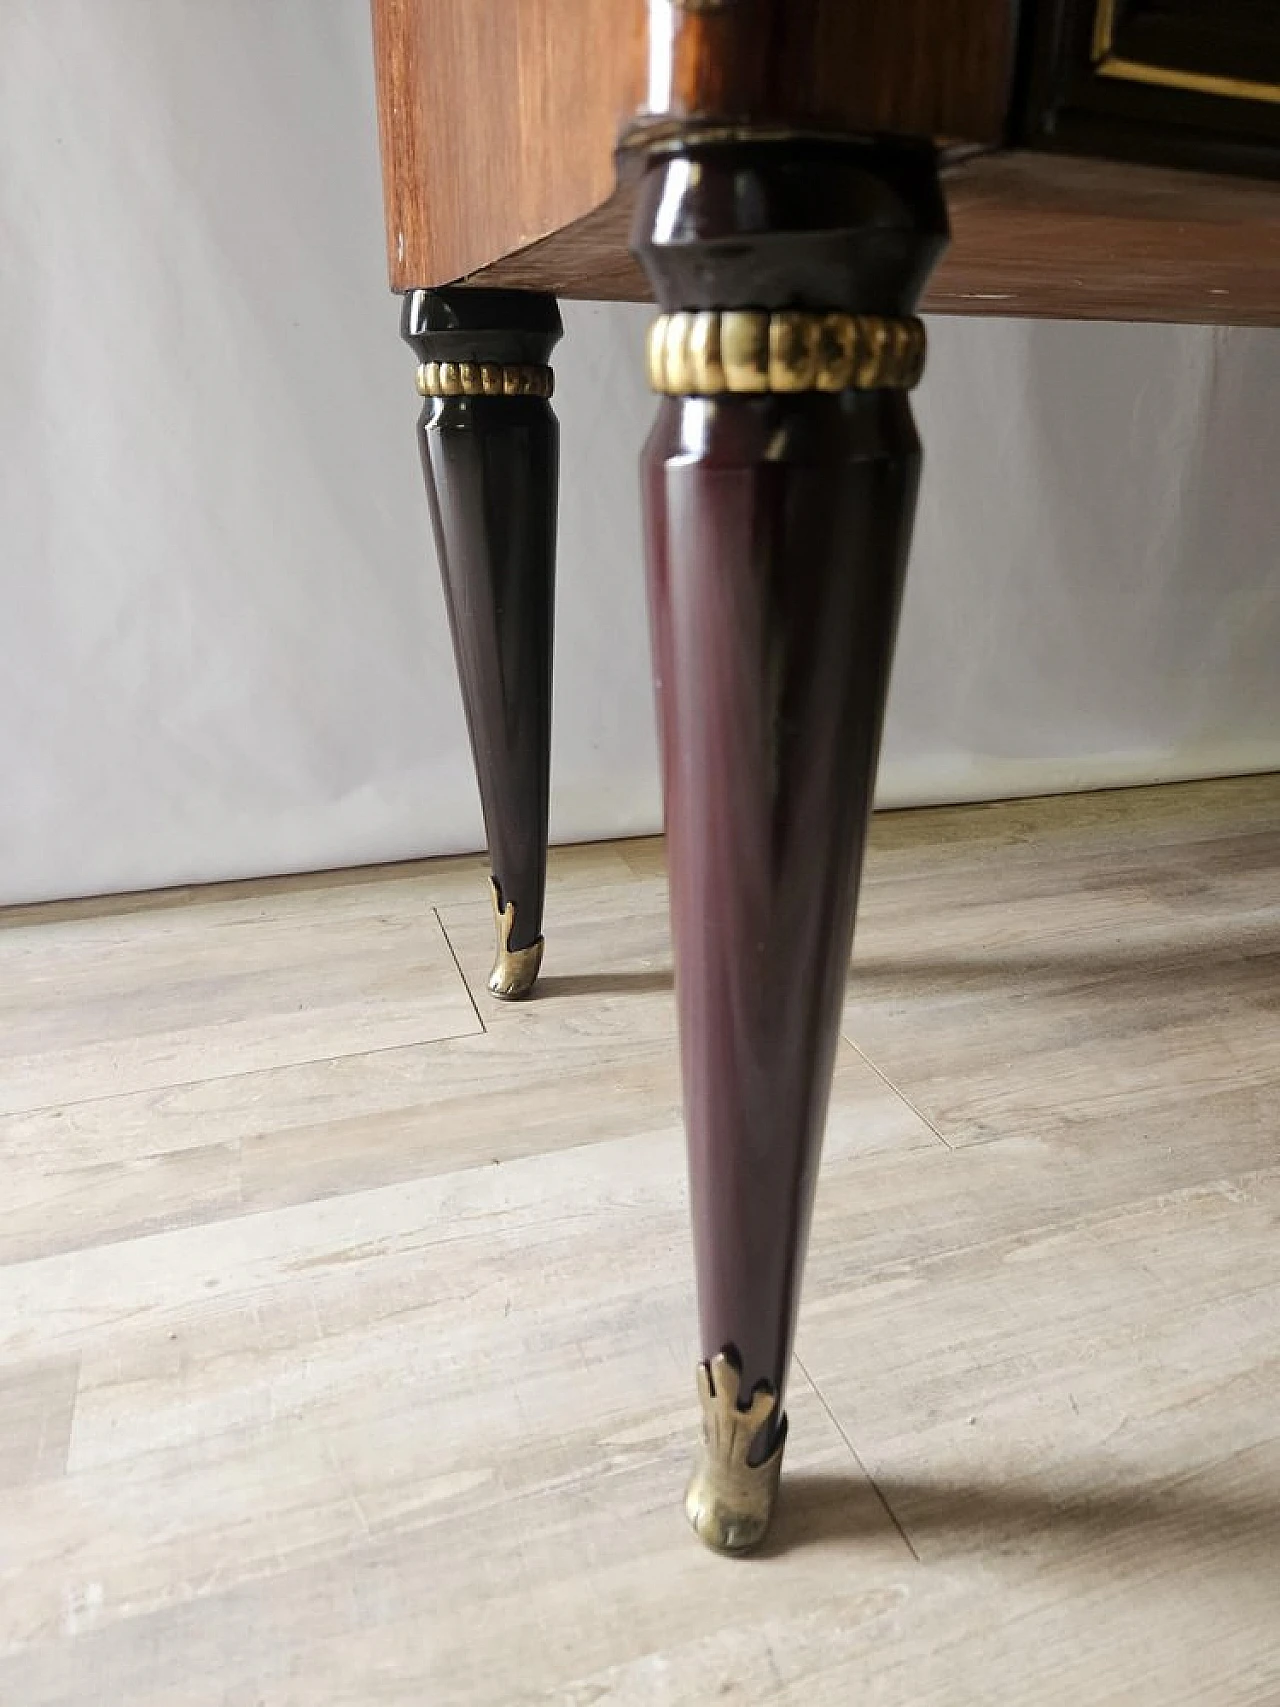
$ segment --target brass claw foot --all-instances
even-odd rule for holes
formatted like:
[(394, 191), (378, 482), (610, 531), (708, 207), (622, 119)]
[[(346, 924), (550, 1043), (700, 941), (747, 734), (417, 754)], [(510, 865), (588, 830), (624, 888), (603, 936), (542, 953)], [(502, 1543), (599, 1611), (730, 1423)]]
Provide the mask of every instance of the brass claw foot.
[(507, 1000), (516, 1000), (527, 996), (537, 979), (543, 956), (544, 938), (539, 936), (534, 943), (524, 949), (512, 949), (509, 945), (515, 919), (515, 903), (508, 902), (504, 909), (501, 905), (498, 884), (490, 877), (490, 889), (498, 941), (496, 959), (488, 981), (488, 988), (495, 996)]
[(741, 1373), (735, 1354), (728, 1348), (698, 1368), (698, 1388), (703, 1417), (703, 1440), (697, 1464), (686, 1493), (685, 1512), (698, 1537), (712, 1549), (731, 1554), (742, 1553), (757, 1545), (766, 1533), (776, 1499), (786, 1432), (786, 1418), (781, 1418), (776, 1444), (765, 1460), (757, 1465), (749, 1462), (750, 1449), (777, 1409), (778, 1395), (764, 1385), (758, 1385), (746, 1406), (740, 1404)]

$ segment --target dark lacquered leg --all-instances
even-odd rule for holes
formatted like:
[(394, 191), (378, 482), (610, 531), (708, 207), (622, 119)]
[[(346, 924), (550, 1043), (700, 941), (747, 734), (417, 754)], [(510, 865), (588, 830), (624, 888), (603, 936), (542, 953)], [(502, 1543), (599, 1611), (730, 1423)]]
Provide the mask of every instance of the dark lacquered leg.
[(665, 309), (650, 342), (650, 379), (664, 395), (643, 466), (651, 611), (664, 767), (668, 851), (702, 1347), (703, 1452), (686, 1501), (692, 1524), (711, 1545), (737, 1552), (762, 1538), (773, 1505), (786, 1427), (782, 1404), (853, 927), (861, 860), (919, 467), (919, 449), (906, 394), (923, 364), (923, 329), (908, 317), (946, 230), (930, 154), (845, 145), (741, 144), (702, 147), (649, 166), (637, 219), (636, 245)]
[(559, 428), (548, 400), (552, 390), (548, 358), (563, 329), (554, 298), (530, 293), (449, 289), (411, 292), (405, 298), (402, 333), (419, 358), (418, 386), (425, 403), (419, 426), (422, 461), (488, 840), (499, 947), (489, 987), (498, 997), (519, 998), (531, 990), (541, 964), (548, 816), (553, 612)]

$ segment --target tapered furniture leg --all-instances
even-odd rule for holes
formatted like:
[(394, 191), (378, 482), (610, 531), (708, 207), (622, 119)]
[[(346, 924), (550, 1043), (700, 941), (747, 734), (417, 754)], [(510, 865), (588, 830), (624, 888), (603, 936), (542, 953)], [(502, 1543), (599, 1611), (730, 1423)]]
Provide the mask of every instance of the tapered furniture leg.
[(663, 398), (643, 462), (650, 603), (663, 757), (668, 852), (702, 1351), (703, 1447), (685, 1506), (698, 1535), (720, 1550), (742, 1551), (763, 1537), (775, 1496), (785, 1435), (784, 1391), (853, 928), (861, 861), (917, 482), (920, 453), (906, 394), (923, 368), (924, 334), (911, 309), (947, 234), (931, 150), (855, 143), (737, 140), (670, 151), (648, 163), (632, 238), (664, 310), (649, 339), (650, 382)]
[(528, 994), (541, 966), (548, 818), (553, 611), (559, 427), (549, 401), (553, 381), (548, 357), (563, 328), (554, 298), (531, 293), (473, 289), (411, 290), (405, 299), (401, 332), (419, 358), (418, 387), (425, 403), (418, 430), (423, 468), (488, 841), (498, 949), (488, 988), (497, 996), (512, 999)]

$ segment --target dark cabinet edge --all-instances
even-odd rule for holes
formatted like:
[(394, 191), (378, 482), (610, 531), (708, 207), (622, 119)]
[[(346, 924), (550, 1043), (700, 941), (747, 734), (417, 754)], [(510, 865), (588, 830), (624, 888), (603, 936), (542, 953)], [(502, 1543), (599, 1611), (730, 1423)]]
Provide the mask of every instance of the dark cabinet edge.
[[(1011, 134), (1015, 145), (1046, 151), (1106, 157), (1174, 168), (1280, 179), (1280, 85), (1275, 99), (1250, 99), (1250, 88), (1272, 86), (1221, 74), (1221, 59), (1215, 56), (1211, 22), (1206, 25), (1201, 50), (1205, 72), (1190, 71), (1185, 46), (1181, 65), (1140, 64), (1125, 57), (1115, 6), (1108, 0), (1023, 0)], [(1280, 11), (1276, 23), (1276, 52), (1280, 56)]]

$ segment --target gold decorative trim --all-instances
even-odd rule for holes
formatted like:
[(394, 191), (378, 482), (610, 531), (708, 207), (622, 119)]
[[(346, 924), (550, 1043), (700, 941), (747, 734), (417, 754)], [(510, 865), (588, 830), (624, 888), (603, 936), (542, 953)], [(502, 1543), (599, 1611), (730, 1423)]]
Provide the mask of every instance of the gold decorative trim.
[(786, 1418), (781, 1418), (777, 1442), (767, 1458), (759, 1465), (750, 1464), (750, 1450), (777, 1410), (778, 1395), (766, 1385), (757, 1385), (745, 1406), (741, 1402), (741, 1370), (735, 1354), (728, 1348), (699, 1366), (697, 1378), (704, 1434), (699, 1458), (686, 1492), (685, 1512), (699, 1538), (718, 1552), (741, 1553), (757, 1545), (766, 1534), (776, 1498), (786, 1434)]
[(1099, 0), (1094, 17), (1092, 47), (1095, 72), (1100, 76), (1240, 100), (1280, 103), (1280, 84), (1195, 72), (1130, 60), (1114, 53), (1116, 22), (1116, 0)]
[(914, 388), (923, 373), (927, 335), (920, 319), (798, 311), (704, 310), (661, 314), (649, 332), (647, 355), (649, 384), (659, 394), (691, 396)]
[(515, 907), (512, 901), (501, 907), (499, 886), (491, 876), (490, 891), (498, 942), (495, 961), (487, 985), (492, 994), (505, 1000), (517, 1000), (527, 995), (537, 979), (544, 953), (544, 938), (540, 935), (533, 944), (523, 949), (511, 949), (509, 940), (515, 924)]
[(527, 396), (550, 399), (554, 389), (554, 374), (550, 367), (531, 364), (517, 364), (430, 362), (419, 365), (417, 372), (417, 391), (424, 397), (480, 396)]

